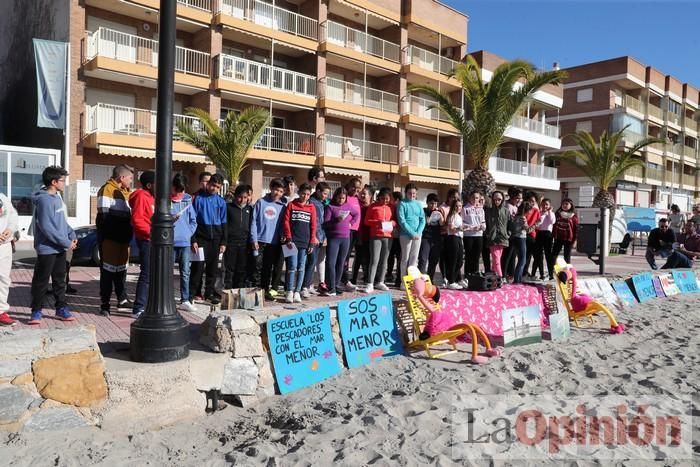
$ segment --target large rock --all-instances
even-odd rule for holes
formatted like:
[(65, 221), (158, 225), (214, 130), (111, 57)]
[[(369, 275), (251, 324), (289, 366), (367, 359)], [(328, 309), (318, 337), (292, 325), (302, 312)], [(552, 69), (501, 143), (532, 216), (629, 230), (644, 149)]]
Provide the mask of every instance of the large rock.
[(58, 431), (88, 426), (88, 422), (74, 407), (59, 407), (55, 408), (50, 408), (38, 411), (27, 420), (24, 425), (23, 431), (27, 432), (50, 431)]
[(15, 360), (0, 360), (0, 378), (7, 378), (12, 379), (17, 376), (31, 371), (31, 361), (30, 357), (25, 359)]
[(23, 388), (13, 385), (0, 385), (0, 425), (14, 423), (23, 415), (35, 398)]
[(77, 406), (92, 406), (101, 402), (107, 398), (107, 387), (104, 375), (104, 364), (98, 351), (93, 350), (86, 350), (81, 352), (40, 359), (33, 363), (34, 382), (40, 394), (46, 399), (50, 399)]
[(43, 351), (44, 337), (45, 331), (30, 329), (19, 329), (1, 336), (0, 343), (0, 358), (14, 358), (25, 355), (38, 355)]
[(201, 325), (200, 342), (205, 346), (216, 352), (228, 352), (233, 350), (233, 340), (239, 335), (243, 334), (260, 335), (260, 327), (253, 319), (244, 312), (238, 311), (225, 310), (211, 313)]
[(267, 354), (266, 353), (262, 345), (262, 341), (260, 336), (247, 334), (240, 334), (242, 335), (235, 336), (233, 340), (233, 357), (238, 358), (263, 356)]
[(224, 368), (224, 375), (221, 393), (228, 395), (255, 395), (258, 384), (258, 368), (254, 362), (250, 359), (244, 358), (234, 358), (229, 360)]
[(259, 372), (258, 390), (257, 392), (258, 396), (263, 395), (270, 396), (275, 394), (275, 382), (269, 358), (267, 355), (262, 357), (255, 357), (254, 360)]
[(53, 356), (63, 354), (77, 353), (86, 350), (97, 350), (96, 332), (94, 327), (77, 326), (75, 327), (52, 329), (47, 333), (45, 344), (44, 356)]

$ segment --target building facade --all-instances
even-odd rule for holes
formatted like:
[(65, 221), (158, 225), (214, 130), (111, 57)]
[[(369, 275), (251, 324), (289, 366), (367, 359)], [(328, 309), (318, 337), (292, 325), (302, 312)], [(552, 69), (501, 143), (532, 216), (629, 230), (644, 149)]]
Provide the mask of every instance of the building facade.
[[(700, 101), (700, 90), (690, 85), (628, 56), (567, 68), (568, 77), (564, 85), (564, 103), (559, 120), (564, 135), (580, 130), (591, 131), (597, 139), (603, 131), (617, 131), (627, 126), (620, 149), (627, 148), (646, 136), (658, 138), (665, 142), (648, 146), (641, 156), (645, 167), (630, 170), (611, 188), (619, 205), (667, 209), (673, 203), (688, 212), (700, 189), (697, 173), (698, 163), (698, 123), (693, 117)], [(589, 206), (595, 194), (590, 184), (577, 170), (562, 165), (559, 169), (563, 195), (571, 197), (578, 206)], [(562, 149), (575, 149), (565, 137)]]

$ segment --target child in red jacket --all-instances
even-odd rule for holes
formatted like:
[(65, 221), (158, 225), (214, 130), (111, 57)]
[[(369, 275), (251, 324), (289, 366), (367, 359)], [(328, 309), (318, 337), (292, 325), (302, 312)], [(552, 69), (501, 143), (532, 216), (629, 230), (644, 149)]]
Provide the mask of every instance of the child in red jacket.
[[(286, 298), (287, 303), (301, 303), (301, 291), (303, 286), (305, 266), (307, 256), (318, 243), (316, 235), (316, 209), (309, 201), (311, 193), (311, 186), (305, 183), (299, 187), (297, 194), (299, 197), (289, 202), (285, 209), (283, 222), (282, 247), (286, 261), (286, 278), (285, 282)], [(288, 254), (296, 248), (296, 253)]]
[(139, 180), (142, 188), (133, 192), (129, 198), (129, 204), (131, 208), (132, 224), (139, 252), (140, 273), (138, 279), (132, 313), (137, 318), (144, 310), (149, 290), (150, 275), (151, 221), (154, 211), (155, 200), (154, 196), (155, 182), (155, 171), (146, 171), (141, 174)]
[(396, 228), (395, 213), (391, 203), (392, 199), (391, 190), (388, 188), (382, 188), (379, 192), (376, 202), (368, 207), (364, 221), (364, 225), (368, 227), (370, 242), (370, 263), (368, 283), (367, 282), (366, 293), (372, 293), (374, 290), (375, 278), (376, 280), (376, 288), (385, 292), (389, 288), (384, 284), (389, 248), (393, 230)]

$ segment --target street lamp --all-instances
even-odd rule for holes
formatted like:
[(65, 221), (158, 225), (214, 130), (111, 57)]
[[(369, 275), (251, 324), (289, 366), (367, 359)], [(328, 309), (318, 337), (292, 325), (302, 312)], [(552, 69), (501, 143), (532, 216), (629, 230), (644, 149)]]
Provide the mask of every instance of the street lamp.
[(189, 353), (189, 325), (176, 310), (174, 299), (173, 276), (173, 218), (170, 213), (170, 202), (169, 198), (172, 181), (172, 151), (175, 51), (176, 39), (176, 0), (160, 0), (159, 54), (158, 60), (157, 108), (156, 141), (156, 203), (154, 215), (152, 219), (151, 236), (152, 247), (150, 256), (151, 274), (148, 298), (145, 312), (131, 325), (130, 340), (130, 353), (133, 361), (150, 363), (167, 362), (186, 358)]

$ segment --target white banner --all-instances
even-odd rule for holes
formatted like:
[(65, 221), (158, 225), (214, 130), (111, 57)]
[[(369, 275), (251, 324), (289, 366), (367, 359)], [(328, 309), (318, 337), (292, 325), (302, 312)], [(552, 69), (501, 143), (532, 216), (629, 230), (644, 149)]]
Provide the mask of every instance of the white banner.
[(66, 117), (66, 111), (67, 43), (37, 39), (33, 39), (37, 76), (37, 91), (38, 99), (37, 126), (42, 127), (60, 129), (65, 129)]

